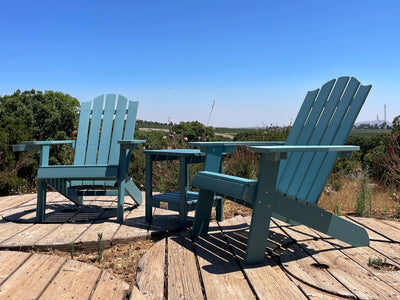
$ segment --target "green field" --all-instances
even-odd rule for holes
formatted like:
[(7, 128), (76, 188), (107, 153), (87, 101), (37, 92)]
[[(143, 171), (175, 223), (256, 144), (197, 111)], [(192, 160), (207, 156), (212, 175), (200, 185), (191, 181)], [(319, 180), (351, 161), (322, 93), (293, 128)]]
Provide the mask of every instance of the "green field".
[[(229, 138), (233, 138), (237, 134), (247, 132), (247, 133), (251, 132), (255, 132), (261, 128), (236, 128), (218, 127), (215, 128), (215, 134)], [(349, 135), (366, 136), (373, 136), (381, 134), (389, 134), (391, 130), (389, 129), (352, 129)], [(166, 130), (170, 127), (165, 123), (160, 123), (156, 122), (146, 121), (139, 120), (138, 124), (138, 128), (141, 128), (141, 130)]]

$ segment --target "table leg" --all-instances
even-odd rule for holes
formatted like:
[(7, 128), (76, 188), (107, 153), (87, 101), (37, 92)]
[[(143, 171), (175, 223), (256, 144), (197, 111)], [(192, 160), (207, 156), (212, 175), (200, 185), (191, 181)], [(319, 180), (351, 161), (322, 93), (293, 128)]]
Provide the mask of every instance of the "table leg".
[(147, 222), (151, 222), (152, 218), (152, 211), (151, 200), (150, 200), (152, 196), (152, 185), (153, 169), (152, 167), (153, 157), (150, 153), (150, 155), (146, 155), (145, 159), (146, 163), (145, 176), (145, 208), (146, 206), (145, 215), (145, 219)]
[(184, 157), (180, 157), (179, 160), (179, 207), (180, 205), (179, 214), (179, 227), (183, 229), (187, 228), (187, 222), (188, 206), (187, 201), (188, 183), (189, 179), (188, 178), (188, 170), (189, 166), (188, 162), (188, 158)]

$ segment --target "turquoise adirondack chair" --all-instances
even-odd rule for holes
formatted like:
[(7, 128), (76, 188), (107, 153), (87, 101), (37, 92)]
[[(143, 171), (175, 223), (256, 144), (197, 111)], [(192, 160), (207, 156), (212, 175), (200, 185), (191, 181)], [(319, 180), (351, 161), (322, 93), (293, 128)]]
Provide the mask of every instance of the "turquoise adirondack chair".
[(208, 231), (212, 203), (214, 198), (214, 193), (253, 209), (249, 235), (246, 249), (245, 264), (263, 263), (269, 229), (270, 218), (274, 217), (294, 225), (303, 224), (354, 246), (369, 246), (369, 237), (364, 229), (344, 219), (330, 213), (318, 207), (317, 203), (319, 198), (338, 156), (351, 156), (352, 151), (360, 149), (356, 146), (343, 146), (358, 114), (372, 86), (362, 86), (356, 78), (341, 77), (336, 80), (332, 80), (323, 85), (321, 89), (308, 92), (306, 97), (285, 144), (281, 146), (264, 146), (250, 147), (251, 151), (262, 152), (260, 169), (257, 181), (213, 172), (198, 172), (191, 183), (199, 188), (199, 198), (192, 231), (192, 236), (206, 235)]
[[(13, 147), (13, 151), (23, 151), (40, 150), (40, 162), (37, 175), (38, 181), (38, 187), (36, 217), (37, 222), (42, 222), (45, 218), (46, 195), (47, 185), (51, 186), (77, 205), (83, 205), (83, 196), (104, 195), (118, 195), (117, 214), (117, 222), (123, 222), (124, 198), (126, 193), (132, 197), (136, 203), (142, 204), (142, 194), (128, 175), (128, 171), (131, 149), (135, 148), (145, 140), (133, 140), (138, 104), (120, 95), (108, 94), (97, 97), (91, 102), (82, 102), (81, 106), (78, 131), (76, 140), (62, 141), (43, 141), (23, 142)], [(50, 145), (68, 143), (75, 149), (74, 165), (49, 165), (49, 157)]]

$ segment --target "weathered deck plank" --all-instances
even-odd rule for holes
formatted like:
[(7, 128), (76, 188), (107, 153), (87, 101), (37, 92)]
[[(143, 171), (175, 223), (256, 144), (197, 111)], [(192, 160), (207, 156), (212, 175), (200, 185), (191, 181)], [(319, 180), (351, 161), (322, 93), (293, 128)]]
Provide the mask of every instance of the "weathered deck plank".
[(15, 207), (19, 206), (31, 200), (37, 197), (36, 196), (35, 194), (23, 194), (25, 195), (20, 195), (8, 197), (2, 197), (0, 203), (0, 213), (2, 214), (3, 212)]
[(320, 263), (330, 267), (326, 270), (336, 278), (353, 293), (359, 298), (363, 299), (368, 298), (380, 299), (395, 298), (399, 298), (400, 296), (399, 292), (374, 275), (371, 271), (364, 268), (349, 258), (348, 256), (337, 250), (337, 248), (326, 242), (321, 240), (316, 241), (306, 241), (302, 247), (314, 250), (313, 257)]
[(70, 223), (66, 223), (58, 226), (51, 232), (39, 240), (34, 242), (34, 246), (42, 248), (44, 247), (48, 247), (62, 249), (69, 249), (70, 241), (74, 242), (81, 234), (88, 229), (91, 224), (89, 223), (78, 223), (74, 224)]
[(345, 253), (348, 257), (383, 281), (387, 284), (392, 287), (398, 291), (400, 291), (400, 275), (398, 271), (386, 271), (373, 268), (368, 266), (369, 260), (371, 258), (381, 258), (385, 260), (392, 265), (400, 269), (400, 264), (383, 255), (379, 252), (370, 247), (366, 247), (356, 248), (348, 247), (347, 244), (337, 240), (334, 240), (333, 243), (338, 246), (342, 253)]
[(66, 260), (59, 257), (46, 255), (34, 254), (11, 275), (0, 287), (0, 299), (38, 299), (51, 280), (58, 272)]
[(196, 263), (196, 259), (193, 250), (192, 242), (190, 238), (190, 234), (186, 231), (178, 233), (177, 235), (168, 238), (168, 299), (174, 300), (175, 299), (203, 299), (202, 289)]
[[(293, 244), (284, 251), (283, 252), (280, 257), (280, 262), (282, 266), (287, 272), (298, 280), (306, 284), (316, 287), (333, 295), (337, 295), (355, 299), (355, 295), (351, 292), (339, 281), (323, 268), (314, 267), (318, 262), (301, 247), (297, 244)], [(321, 289), (321, 283), (323, 283), (323, 287)]]
[(276, 219), (273, 219), (273, 223), (274, 222), (293, 240), (297, 242), (300, 242), (313, 239), (321, 238), (321, 236), (317, 234), (317, 232), (304, 225), (300, 225), (294, 226), (281, 221)]
[(179, 213), (174, 211), (171, 211), (159, 208), (155, 208), (154, 211), (153, 217), (149, 231), (149, 234), (154, 235), (164, 232), (178, 229), (177, 225), (179, 222)]
[(371, 230), (392, 241), (396, 242), (400, 242), (400, 237), (399, 230), (392, 226), (378, 220), (370, 218), (351, 217), (351, 219)]
[(288, 273), (288, 277), (292, 280), (294, 284), (296, 284), (299, 288), (308, 298), (309, 299), (317, 299), (330, 300), (334, 300), (343, 299), (342, 297), (338, 297), (328, 293), (326, 293), (318, 289), (316, 289), (298, 280), (294, 277), (289, 274)]
[(109, 247), (112, 239), (115, 234), (121, 225), (119, 223), (107, 222), (103, 220), (97, 221), (89, 227), (80, 235), (73, 241), (78, 247), (83, 248), (94, 248), (97, 246), (98, 236), (99, 232), (103, 234), (103, 239), (106, 247)]
[(35, 225), (27, 223), (17, 223), (7, 222), (3, 220), (1, 221), (0, 222), (0, 248), (3, 241), (6, 245), (7, 244), (7, 240), (11, 239), (14, 235), (18, 234), (31, 227)]
[(165, 263), (165, 257), (166, 239), (162, 239), (161, 241), (157, 243), (149, 250), (145, 254), (142, 258), (138, 266), (137, 277), (137, 283), (141, 293), (145, 295), (149, 299), (158, 299), (162, 300), (164, 296)]
[(24, 263), (31, 255), (30, 253), (19, 252), (5, 251), (1, 251), (0, 254), (0, 284), (1, 284), (6, 280), (8, 279), (10, 275)]
[(267, 255), (264, 263), (256, 266), (258, 267), (244, 265), (244, 255), (246, 250), (247, 232), (238, 233), (237, 231), (225, 231), (223, 227), (236, 227), (242, 223), (241, 218), (232, 218), (219, 224), (227, 237), (228, 241), (239, 261), (248, 279), (255, 291), (259, 299), (307, 299), (301, 291), (284, 273), (278, 264), (268, 255)]
[(199, 263), (201, 275), (203, 280), (207, 299), (254, 299), (256, 298), (252, 290), (240, 268), (236, 262), (235, 258), (229, 249), (223, 235), (215, 222), (210, 225), (209, 235), (205, 237), (199, 237), (194, 240), (195, 250)]
[(92, 293), (91, 299), (125, 299), (129, 292), (130, 288), (128, 284), (107, 272), (83, 263), (55, 256), (13, 251), (0, 251), (0, 299), (88, 299)]
[(140, 205), (142, 206), (137, 207), (130, 211), (125, 219), (124, 223), (119, 226), (115, 233), (112, 237), (111, 244), (121, 243), (125, 243), (133, 240), (139, 238), (147, 238), (148, 234), (149, 224), (145, 220), (144, 213), (145, 215), (145, 205)]
[(130, 289), (129, 284), (123, 281), (116, 278), (108, 272), (103, 271), (100, 278), (96, 288), (91, 298), (92, 300), (96, 299), (100, 300), (104, 300), (109, 299), (109, 300), (116, 299), (125, 299), (128, 294)]
[(11, 248), (31, 248), (36, 242), (52, 232), (62, 225), (59, 224), (35, 224), (34, 226), (30, 226), (26, 229), (10, 238), (0, 243), (0, 246)]
[(381, 243), (373, 241), (371, 241), (370, 246), (372, 248), (376, 250), (384, 256), (388, 257), (392, 260), (398, 264), (400, 264), (400, 244), (398, 243)]
[(136, 286), (133, 286), (131, 290), (129, 300), (144, 300), (149, 299), (145, 297), (139, 290)]
[(54, 278), (39, 299), (89, 299), (96, 286), (96, 283), (99, 279), (101, 275), (101, 270), (92, 266), (82, 263), (76, 261), (68, 260), (63, 266), (59, 272)]

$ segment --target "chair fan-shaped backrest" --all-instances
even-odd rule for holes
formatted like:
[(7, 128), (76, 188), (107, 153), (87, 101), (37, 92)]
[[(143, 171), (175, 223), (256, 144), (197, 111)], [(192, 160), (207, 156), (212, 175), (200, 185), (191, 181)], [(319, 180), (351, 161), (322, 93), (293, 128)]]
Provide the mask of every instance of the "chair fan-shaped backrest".
[[(321, 89), (308, 92), (286, 142), (287, 145), (343, 145), (372, 86), (363, 86), (356, 78), (341, 77), (336, 80), (332, 80), (323, 85)], [(290, 196), (310, 202), (317, 203), (321, 193), (335, 163), (337, 156), (336, 152), (316, 153), (311, 152), (307, 153), (294, 152), (287, 155), (287, 159), (281, 161), (277, 183), (277, 189)]]
[(134, 132), (136, 121), (138, 102), (133, 102), (120, 95), (110, 94), (97, 97), (91, 102), (85, 102), (81, 103), (81, 107), (74, 162), (75, 165), (101, 165), (99, 164), (117, 165), (119, 157), (119, 147), (118, 140), (132, 140), (134, 136)]

